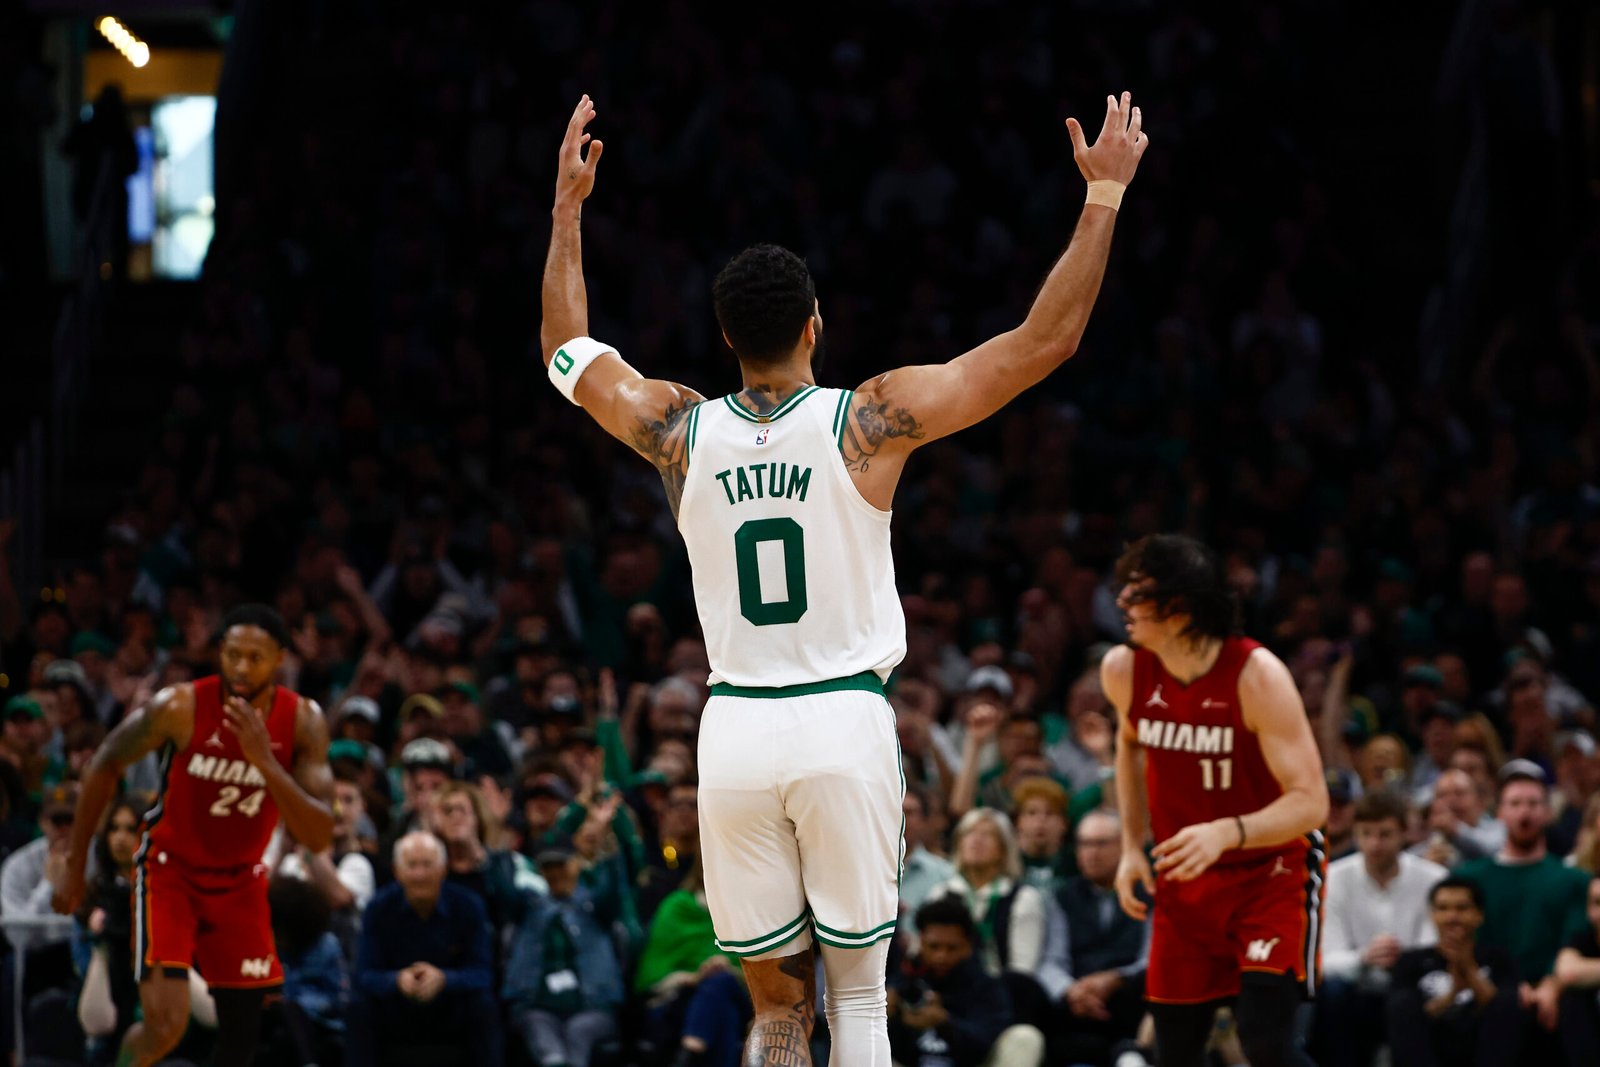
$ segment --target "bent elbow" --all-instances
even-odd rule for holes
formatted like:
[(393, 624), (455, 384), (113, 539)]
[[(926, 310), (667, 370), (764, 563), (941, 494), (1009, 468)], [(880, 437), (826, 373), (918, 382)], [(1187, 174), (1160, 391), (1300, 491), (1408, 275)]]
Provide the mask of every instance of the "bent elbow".
[(1319, 829), (1326, 825), (1330, 812), (1330, 800), (1327, 792), (1325, 788), (1316, 791), (1312, 798), (1311, 804), (1313, 817), (1312, 829)]

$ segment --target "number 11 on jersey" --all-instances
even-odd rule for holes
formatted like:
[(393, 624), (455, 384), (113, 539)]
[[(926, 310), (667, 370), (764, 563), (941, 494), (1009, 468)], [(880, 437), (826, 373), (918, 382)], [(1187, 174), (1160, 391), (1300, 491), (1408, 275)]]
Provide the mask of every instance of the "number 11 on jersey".
[(1231, 787), (1232, 769), (1232, 758), (1217, 759), (1203, 758), (1199, 760), (1203, 787), (1205, 791), (1227, 790)]

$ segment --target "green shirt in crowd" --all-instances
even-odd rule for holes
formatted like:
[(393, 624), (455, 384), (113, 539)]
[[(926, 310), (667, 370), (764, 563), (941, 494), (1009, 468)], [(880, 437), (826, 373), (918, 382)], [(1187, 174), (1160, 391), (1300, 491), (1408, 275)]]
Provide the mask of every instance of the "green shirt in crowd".
[(1534, 863), (1504, 863), (1490, 856), (1461, 865), (1454, 873), (1476, 882), (1482, 888), (1485, 900), (1485, 920), (1478, 934), (1479, 945), (1503, 948), (1514, 955), (1522, 980), (1534, 985), (1551, 972), (1559, 949), (1586, 926), (1586, 895), (1589, 876), (1581, 870), (1566, 867), (1561, 861), (1548, 855)]

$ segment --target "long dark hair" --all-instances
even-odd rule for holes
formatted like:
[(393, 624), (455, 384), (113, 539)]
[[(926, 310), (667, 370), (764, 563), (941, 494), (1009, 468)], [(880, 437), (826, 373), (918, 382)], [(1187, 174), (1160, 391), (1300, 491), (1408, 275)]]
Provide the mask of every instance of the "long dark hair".
[(141, 827), (152, 799), (148, 793), (136, 791), (125, 793), (114, 800), (108, 810), (93, 843), (96, 866), (95, 878), (85, 895), (78, 916), (85, 923), (93, 910), (109, 899), (127, 899), (128, 887), (116, 862), (111, 853), (109, 843), (109, 829), (118, 813), (126, 811), (134, 816), (137, 825)]
[(1237, 598), (1226, 584), (1215, 557), (1208, 548), (1193, 538), (1175, 534), (1153, 534), (1140, 539), (1128, 547), (1117, 562), (1115, 573), (1119, 582), (1125, 584), (1148, 580), (1153, 584), (1142, 596), (1155, 604), (1161, 617), (1189, 615), (1189, 622), (1181, 633), (1184, 638), (1197, 641), (1207, 637), (1224, 638), (1239, 631), (1241, 615)]

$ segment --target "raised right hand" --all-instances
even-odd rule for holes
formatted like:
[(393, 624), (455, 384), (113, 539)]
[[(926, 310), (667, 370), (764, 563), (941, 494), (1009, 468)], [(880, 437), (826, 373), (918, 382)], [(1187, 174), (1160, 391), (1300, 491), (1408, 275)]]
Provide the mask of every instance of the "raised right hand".
[(967, 713), (967, 739), (978, 744), (984, 743), (997, 735), (1002, 719), (1001, 709), (994, 704), (985, 702), (973, 706)]
[(1113, 180), (1125, 185), (1131, 182), (1149, 140), (1142, 130), (1142, 114), (1139, 108), (1132, 106), (1130, 93), (1124, 91), (1120, 98), (1108, 95), (1106, 116), (1102, 129), (1093, 146), (1087, 145), (1082, 127), (1075, 118), (1065, 119), (1074, 150), (1074, 157), (1086, 181), (1099, 180)]
[(1155, 880), (1147, 857), (1141, 848), (1125, 848), (1119, 863), (1114, 883), (1120, 905), (1125, 913), (1137, 921), (1143, 921), (1148, 913), (1148, 904), (1135, 894), (1135, 887), (1142, 884), (1147, 895), (1153, 897), (1155, 892)]
[[(564, 202), (580, 203), (592, 193), (597, 165), (603, 152), (603, 143), (584, 132), (584, 127), (597, 115), (591, 100), (586, 93), (580, 100), (570, 120), (559, 151), (559, 168), (556, 192), (557, 204)], [(589, 144), (587, 159), (583, 156), (582, 147)]]

